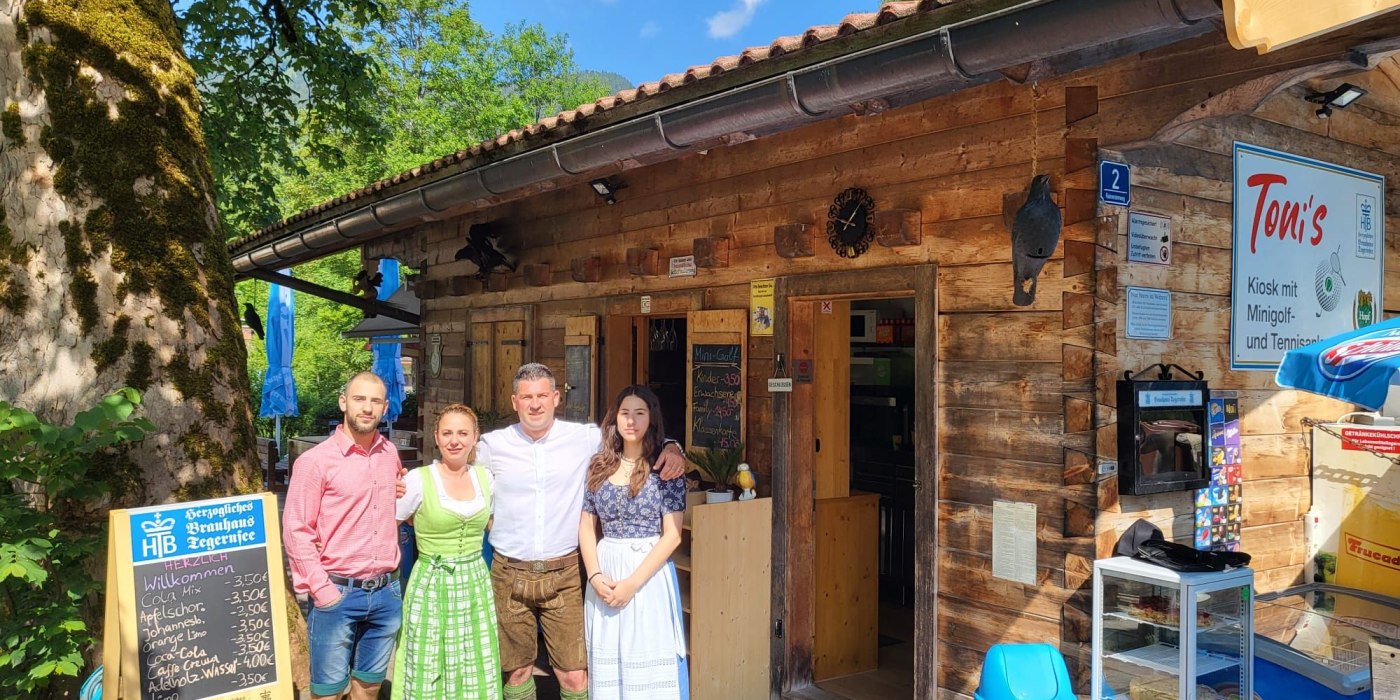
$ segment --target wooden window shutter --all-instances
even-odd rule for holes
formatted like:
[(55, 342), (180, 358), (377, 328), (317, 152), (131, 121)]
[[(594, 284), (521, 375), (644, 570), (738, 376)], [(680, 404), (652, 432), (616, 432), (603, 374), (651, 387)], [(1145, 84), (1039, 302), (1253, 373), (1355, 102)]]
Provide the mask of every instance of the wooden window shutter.
[(608, 404), (626, 387), (637, 382), (635, 360), (637, 356), (636, 339), (634, 333), (637, 323), (631, 315), (608, 315), (604, 321), (603, 349), (601, 361), (603, 368), (603, 392), (602, 403)]
[(748, 313), (746, 309), (690, 311), (687, 316), (687, 419), (690, 446), (701, 448), (723, 448), (736, 446), (745, 440)]
[(494, 373), (493, 354), (494, 341), (493, 323), (487, 322), (471, 323), (469, 332), (470, 382), (469, 405), (479, 412), (496, 410), (497, 399), (493, 395), (494, 385), (492, 379)]
[(567, 318), (565, 322), (564, 350), (563, 405), (563, 415), (566, 420), (578, 422), (594, 422), (597, 402), (597, 352), (598, 316), (586, 315)]

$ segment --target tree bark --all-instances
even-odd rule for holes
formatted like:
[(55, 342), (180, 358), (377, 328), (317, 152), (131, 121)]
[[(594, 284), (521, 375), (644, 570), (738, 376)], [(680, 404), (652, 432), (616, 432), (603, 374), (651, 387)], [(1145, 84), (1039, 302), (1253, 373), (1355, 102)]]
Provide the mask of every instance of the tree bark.
[(119, 481), (113, 506), (156, 504), (258, 490), (244, 342), (234, 300), (232, 271), (213, 201), (213, 182), (201, 130), (194, 74), (183, 54), (171, 4), (165, 0), (16, 0), (0, 18), (0, 186), (0, 397), (62, 424), (116, 388), (130, 385), (144, 393), (143, 412), (158, 428), (113, 475)]

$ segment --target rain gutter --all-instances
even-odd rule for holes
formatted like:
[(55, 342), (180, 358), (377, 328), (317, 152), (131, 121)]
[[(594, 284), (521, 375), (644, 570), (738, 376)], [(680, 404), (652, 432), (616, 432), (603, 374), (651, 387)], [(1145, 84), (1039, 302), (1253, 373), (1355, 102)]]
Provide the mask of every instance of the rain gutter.
[(654, 163), (728, 139), (759, 137), (848, 113), (851, 104), (913, 92), (950, 92), (998, 78), (1002, 69), (1162, 31), (1181, 30), (1222, 14), (1218, 0), (1034, 0), (1002, 12), (935, 29), (797, 69), (541, 147), (421, 185), (333, 218), (290, 228), (271, 241), (251, 241), (231, 251), (236, 278), (247, 278), (352, 247), (403, 224), (442, 218), (444, 212), (468, 202), (506, 196), (544, 183), (639, 163)]

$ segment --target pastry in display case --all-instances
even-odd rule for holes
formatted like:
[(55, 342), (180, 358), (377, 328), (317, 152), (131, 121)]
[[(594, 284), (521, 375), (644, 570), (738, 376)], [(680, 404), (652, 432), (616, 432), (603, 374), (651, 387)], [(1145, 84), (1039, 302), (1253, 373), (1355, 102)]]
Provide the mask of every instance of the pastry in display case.
[(1111, 697), (1135, 700), (1223, 700), (1252, 697), (1253, 626), (1252, 621), (1253, 571), (1245, 566), (1220, 572), (1184, 573), (1124, 556), (1095, 562), (1092, 698), (1098, 700)]

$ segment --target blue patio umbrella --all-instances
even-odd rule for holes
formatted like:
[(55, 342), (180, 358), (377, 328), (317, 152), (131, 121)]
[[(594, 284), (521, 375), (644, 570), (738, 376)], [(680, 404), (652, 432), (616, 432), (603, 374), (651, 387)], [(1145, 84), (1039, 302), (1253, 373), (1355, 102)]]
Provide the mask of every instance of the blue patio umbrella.
[[(386, 383), (388, 406), (383, 420), (391, 423), (399, 417), (405, 395), (405, 382), (401, 360), (401, 345), (397, 343), (381, 343), (372, 345), (372, 371)], [(399, 275), (399, 261), (392, 259), (380, 259), (379, 270), (383, 275), (377, 298), (381, 301), (387, 300), (400, 286)]]
[[(292, 362), (295, 338), (294, 331), (294, 302), (292, 289), (274, 284), (270, 286), (265, 327), (265, 343), (268, 365), (264, 379), (259, 417), (275, 417), (275, 440), (281, 450), (280, 420), (282, 416), (299, 416), (296, 386), (292, 371)], [(290, 270), (281, 270), (283, 274), (290, 275)]]
[(1280, 386), (1302, 390), (1357, 404), (1374, 411), (1382, 409), (1392, 384), (1400, 384), (1400, 317), (1333, 336), (1287, 352), (1277, 370), (1276, 381)]

